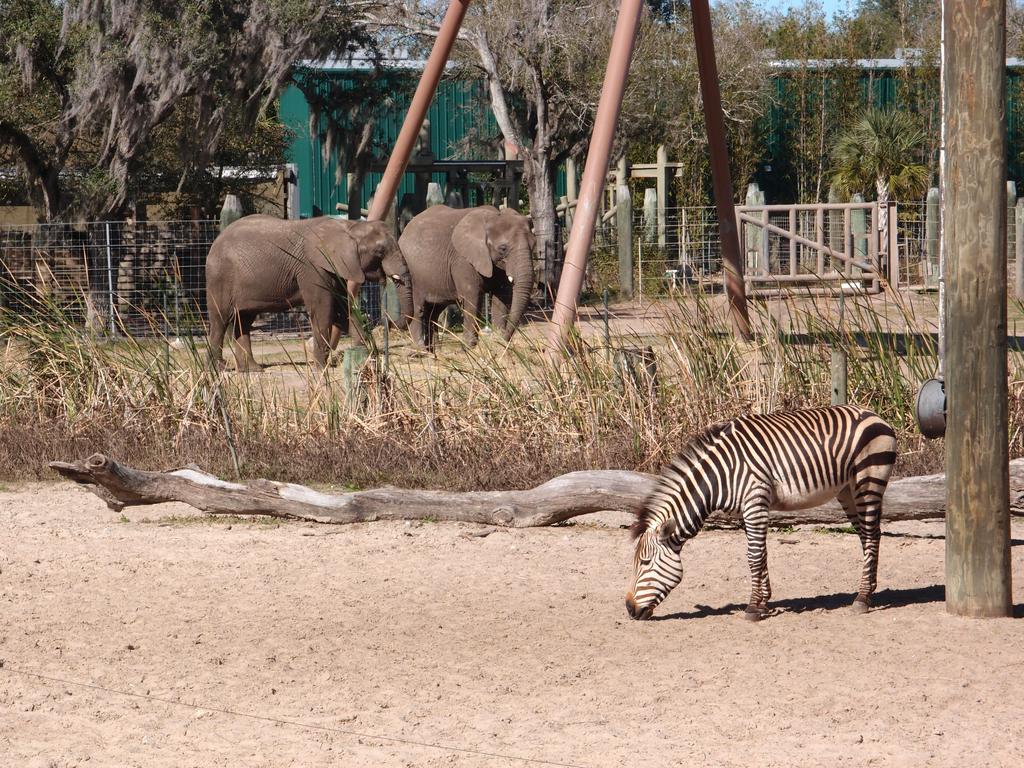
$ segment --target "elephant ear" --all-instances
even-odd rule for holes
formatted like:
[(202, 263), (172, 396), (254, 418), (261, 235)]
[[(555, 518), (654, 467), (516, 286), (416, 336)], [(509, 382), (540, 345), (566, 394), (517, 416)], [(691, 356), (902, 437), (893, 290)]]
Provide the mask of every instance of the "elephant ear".
[(497, 214), (497, 210), (482, 208), (469, 212), (455, 227), (452, 234), (452, 245), (458, 255), (471, 264), (480, 275), (485, 278), (491, 277), (493, 273), (493, 265), (487, 241), (487, 226), (493, 216)]
[(365, 277), (360, 263), (358, 243), (345, 226), (328, 218), (311, 226), (309, 234), (304, 243), (304, 253), (309, 262), (318, 268), (334, 274), (347, 281), (357, 283), (364, 283)]

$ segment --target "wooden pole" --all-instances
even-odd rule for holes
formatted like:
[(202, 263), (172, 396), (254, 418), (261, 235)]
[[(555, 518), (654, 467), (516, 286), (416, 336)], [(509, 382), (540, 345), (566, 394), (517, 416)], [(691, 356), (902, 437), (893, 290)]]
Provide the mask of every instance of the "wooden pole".
[(1010, 522), (1009, 505), (1006, 310), (1006, 257), (1005, 0), (991, 3), (972, 0), (943, 0), (945, 163), (943, 183), (943, 233), (947, 306), (946, 353), (947, 433), (946, 603), (949, 613), (971, 616), (1011, 616)]
[(578, 195), (578, 182), (576, 164), (574, 158), (567, 158), (565, 167), (566, 169), (566, 196), (569, 202), (576, 202)]
[(888, 256), (889, 282), (893, 291), (898, 290), (900, 283), (900, 263), (898, 245), (898, 203), (890, 202), (888, 208), (887, 222), (888, 242), (887, 248)]
[(938, 259), (939, 245), (939, 234), (940, 230), (939, 223), (940, 196), (938, 188), (933, 187), (928, 190), (926, 202), (926, 229), (925, 248), (926, 256), (924, 282), (925, 287), (931, 289), (937, 288), (939, 277)]
[(620, 296), (625, 299), (632, 299), (634, 290), (633, 255), (632, 247), (633, 243), (633, 213), (631, 193), (627, 184), (623, 183), (617, 187), (616, 211), (619, 266), (619, 274)]
[(668, 187), (668, 177), (667, 164), (668, 160), (667, 149), (663, 144), (658, 146), (656, 156), (657, 173), (656, 184), (658, 201), (657, 214), (657, 241), (658, 247), (664, 249), (666, 245), (667, 221), (667, 215), (666, 211)]
[(1020, 198), (1016, 203), (1015, 218), (1015, 296), (1018, 301), (1024, 301), (1024, 198)]
[(714, 195), (718, 219), (725, 282), (735, 333), (745, 340), (753, 340), (753, 334), (747, 310), (744, 281), (744, 272), (734, 206), (733, 186), (730, 172), (728, 151), (708, 0), (692, 0), (691, 5), (692, 20), (706, 129), (708, 136)]

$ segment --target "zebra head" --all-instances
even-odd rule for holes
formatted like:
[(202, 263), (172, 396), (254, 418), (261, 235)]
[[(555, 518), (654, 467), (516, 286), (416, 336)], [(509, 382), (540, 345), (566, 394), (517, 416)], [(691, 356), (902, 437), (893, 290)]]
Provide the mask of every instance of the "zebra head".
[(634, 587), (626, 596), (626, 610), (632, 619), (644, 620), (650, 618), (654, 610), (681, 581), (683, 573), (681, 558), (682, 541), (678, 534), (678, 524), (675, 517), (671, 516), (655, 525), (650, 525), (638, 533), (634, 558)]

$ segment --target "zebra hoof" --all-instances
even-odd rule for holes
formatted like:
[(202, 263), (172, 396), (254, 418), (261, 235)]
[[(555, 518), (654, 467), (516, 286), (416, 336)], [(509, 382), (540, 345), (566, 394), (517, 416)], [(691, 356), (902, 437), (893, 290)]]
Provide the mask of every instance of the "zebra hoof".
[(764, 618), (765, 614), (761, 609), (752, 609), (748, 607), (744, 614), (744, 618), (749, 621), (755, 622), (760, 621)]
[(858, 614), (866, 614), (869, 610), (869, 606), (867, 602), (859, 599), (856, 599), (852, 604), (851, 608), (853, 613)]

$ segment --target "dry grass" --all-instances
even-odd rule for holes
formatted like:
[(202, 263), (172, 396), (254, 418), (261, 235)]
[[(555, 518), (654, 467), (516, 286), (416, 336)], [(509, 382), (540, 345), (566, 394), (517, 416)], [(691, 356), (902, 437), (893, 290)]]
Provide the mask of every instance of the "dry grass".
[[(692, 433), (711, 422), (744, 413), (827, 403), (830, 395), (831, 348), (849, 350), (849, 401), (872, 407), (896, 426), (901, 442), (900, 475), (942, 471), (942, 445), (921, 439), (913, 422), (913, 404), (918, 385), (937, 370), (933, 322), (897, 298), (848, 300), (841, 322), (833, 300), (780, 300), (754, 305), (758, 337), (753, 344), (738, 343), (730, 333), (719, 301), (698, 296), (679, 300), (638, 332), (620, 322), (607, 350), (599, 327), (586, 329), (570, 354), (549, 362), (533, 329), (517, 336), (510, 347), (489, 336), (471, 353), (449, 337), (437, 359), (412, 356), (401, 346), (392, 347), (387, 370), (379, 362), (364, 369), (361, 398), (346, 398), (338, 368), (322, 378), (300, 358), (262, 375), (211, 374), (203, 364), (205, 351), (192, 345), (172, 350), (165, 341), (94, 340), (73, 327), (56, 307), (40, 304), (31, 317), (0, 315), (0, 330), (9, 345), (0, 380), (0, 479), (47, 477), (46, 462), (102, 451), (138, 467), (159, 468), (194, 463), (223, 476), (235, 476), (234, 450), (242, 476), (364, 487), (386, 484), (454, 489), (494, 489), (529, 486), (569, 470), (616, 467), (655, 471)], [(655, 386), (641, 366), (624, 370), (616, 350), (653, 346), (658, 368)], [(1016, 383), (1011, 389), (1012, 453), (1021, 454), (1024, 399)]]

